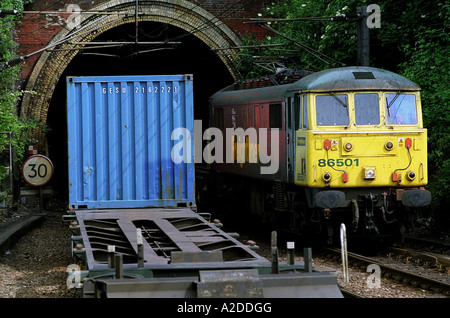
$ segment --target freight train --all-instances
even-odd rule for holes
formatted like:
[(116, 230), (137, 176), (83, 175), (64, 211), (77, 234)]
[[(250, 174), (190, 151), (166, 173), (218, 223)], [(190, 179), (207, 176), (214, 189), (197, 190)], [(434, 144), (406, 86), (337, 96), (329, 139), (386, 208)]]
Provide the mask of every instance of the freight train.
[(71, 250), (75, 262), (68, 267), (68, 287), (78, 289), (83, 297), (121, 297), (208, 298), (243, 297), (248, 298), (275, 297), (342, 297), (335, 274), (313, 270), (309, 249), (305, 253), (305, 262), (279, 262), (275, 240), (271, 260), (261, 257), (250, 247), (237, 240), (235, 235), (222, 230), (219, 223), (210, 221), (209, 213), (196, 213), (195, 194), (194, 154), (187, 151), (195, 148), (194, 139), (188, 137), (194, 133), (193, 99), (193, 75), (155, 75), (148, 76), (67, 77), (67, 89), (69, 212), (63, 218), (72, 232)]
[[(382, 69), (358, 66), (337, 68), (311, 73), (292, 83), (264, 86), (264, 81), (253, 81), (254, 85), (248, 88), (235, 84), (221, 90), (210, 97), (210, 125), (228, 137), (219, 143), (217, 138), (209, 137), (212, 157), (206, 174), (200, 179), (198, 196), (209, 204), (216, 203), (216, 209), (230, 213), (240, 211), (232, 217), (240, 218), (244, 209), (268, 222), (279, 224), (286, 229), (307, 235), (320, 234), (330, 243), (338, 233), (340, 224), (346, 224), (349, 235), (382, 237), (401, 236), (412, 222), (419, 218), (420, 208), (430, 205), (431, 195), (424, 187), (427, 183), (427, 131), (423, 126), (420, 87), (402, 76)], [(226, 160), (214, 157), (216, 152), (223, 153)]]

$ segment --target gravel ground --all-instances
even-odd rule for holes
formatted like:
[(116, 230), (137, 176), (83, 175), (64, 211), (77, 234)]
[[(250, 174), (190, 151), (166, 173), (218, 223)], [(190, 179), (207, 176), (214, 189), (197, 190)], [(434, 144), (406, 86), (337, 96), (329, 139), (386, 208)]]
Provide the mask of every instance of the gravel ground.
[(68, 227), (61, 222), (62, 213), (47, 211), (43, 221), (39, 227), (32, 230), (18, 241), (17, 244), (0, 256), (0, 298), (59, 298), (72, 297), (73, 295), (68, 292), (66, 286), (67, 275), (66, 270), (67, 266), (73, 262), (69, 252), (70, 241), (70, 235), (68, 231)]
[[(367, 271), (349, 267), (349, 282), (345, 284), (342, 272), (342, 265), (340, 261), (331, 260), (320, 255), (314, 255), (314, 248), (312, 251), (312, 260), (314, 269), (318, 271), (329, 272), (336, 274), (339, 286), (340, 285), (346, 289), (364, 296), (368, 298), (440, 298), (447, 297), (426, 290), (404, 285), (387, 278), (381, 277), (379, 287), (374, 284), (375, 280), (371, 279), (372, 270), (368, 273)], [(271, 251), (270, 244), (262, 241), (256, 241), (256, 245), (260, 247), (258, 253), (264, 257), (270, 259)], [(286, 261), (287, 252), (285, 248), (279, 246), (279, 260), (282, 262)], [(296, 257), (296, 262), (303, 262), (303, 257)], [(296, 255), (303, 255), (301, 250), (296, 249)], [(244, 237), (240, 237), (244, 243), (247, 239)]]
[(370, 276), (372, 271), (368, 273), (357, 269), (349, 269), (349, 282), (345, 284), (342, 272), (342, 265), (333, 263), (322, 258), (313, 258), (313, 262), (316, 270), (325, 271), (333, 271), (337, 276), (338, 280), (338, 284), (347, 289), (368, 298), (440, 298), (445, 296), (431, 292), (426, 290), (404, 285), (386, 278), (381, 277), (379, 286), (374, 285), (375, 281)]

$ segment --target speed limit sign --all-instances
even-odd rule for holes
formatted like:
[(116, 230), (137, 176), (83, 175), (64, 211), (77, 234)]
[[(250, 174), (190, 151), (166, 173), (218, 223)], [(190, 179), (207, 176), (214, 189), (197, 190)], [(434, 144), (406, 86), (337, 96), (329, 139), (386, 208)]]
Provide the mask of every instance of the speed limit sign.
[(25, 181), (32, 186), (42, 186), (48, 183), (51, 178), (53, 174), (53, 165), (49, 158), (45, 156), (41, 155), (33, 155), (28, 158), (23, 165), (22, 170), (22, 175)]

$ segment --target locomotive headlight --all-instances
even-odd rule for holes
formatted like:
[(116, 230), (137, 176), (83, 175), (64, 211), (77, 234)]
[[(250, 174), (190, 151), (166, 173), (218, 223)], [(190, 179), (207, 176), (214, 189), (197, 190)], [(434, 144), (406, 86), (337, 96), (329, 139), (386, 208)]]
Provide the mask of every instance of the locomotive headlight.
[(375, 179), (375, 167), (364, 167), (364, 179), (368, 180), (372, 180)]
[(324, 182), (328, 183), (330, 182), (332, 178), (331, 173), (327, 172), (324, 172), (322, 176), (322, 178)]
[(394, 145), (393, 146), (393, 142), (389, 141), (388, 140), (385, 144), (385, 149), (389, 151), (390, 151), (392, 150)]
[(348, 142), (344, 144), (344, 150), (348, 152), (349, 152), (353, 149), (353, 145), (349, 142)]
[(406, 175), (407, 179), (411, 181), (413, 181), (415, 179), (416, 175), (414, 171), (411, 170), (407, 172)]

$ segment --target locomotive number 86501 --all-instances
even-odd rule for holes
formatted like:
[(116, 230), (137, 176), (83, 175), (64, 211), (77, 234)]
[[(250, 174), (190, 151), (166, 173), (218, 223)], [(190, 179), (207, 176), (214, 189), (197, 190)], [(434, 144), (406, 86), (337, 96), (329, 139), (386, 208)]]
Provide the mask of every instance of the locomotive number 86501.
[[(427, 183), (427, 131), (423, 126), (420, 87), (406, 78), (388, 71), (370, 67), (344, 67), (312, 73), (293, 83), (248, 89), (236, 89), (237, 85), (229, 86), (210, 97), (210, 125), (228, 133), (231, 128), (244, 130), (244, 136), (238, 136), (247, 143), (249, 138), (245, 133), (254, 128), (257, 133), (258, 147), (264, 142), (269, 153), (278, 150), (278, 170), (273, 174), (260, 174), (261, 162), (213, 162), (210, 166), (209, 183), (204, 189), (219, 207), (238, 205), (270, 222), (280, 222), (295, 231), (305, 233), (321, 231), (331, 239), (340, 223), (345, 223), (356, 234), (371, 234), (378, 235), (403, 233), (407, 224), (418, 217), (415, 211), (430, 204), (432, 195), (423, 188)], [(261, 140), (258, 130), (278, 131), (276, 141), (267, 132)]]

